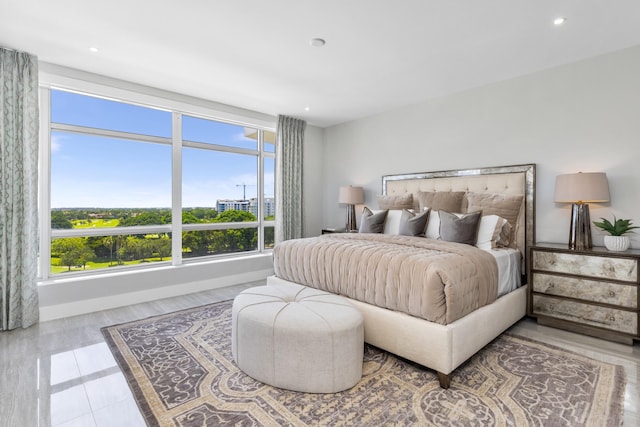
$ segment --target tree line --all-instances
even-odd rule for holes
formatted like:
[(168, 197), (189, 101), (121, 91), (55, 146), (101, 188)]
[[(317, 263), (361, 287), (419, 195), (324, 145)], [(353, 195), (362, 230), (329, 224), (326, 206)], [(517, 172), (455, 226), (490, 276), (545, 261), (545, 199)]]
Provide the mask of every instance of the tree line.
[[(51, 229), (69, 229), (74, 228), (74, 222), (83, 221), (89, 221), (98, 219), (107, 220), (118, 220), (118, 226), (122, 227), (131, 226), (171, 224), (171, 209), (167, 208), (148, 208), (144, 209), (140, 208), (132, 209), (77, 209), (52, 209), (51, 214)], [(210, 208), (197, 207), (195, 208), (185, 208), (182, 213), (183, 223), (215, 222), (218, 213), (216, 209)]]
[[(74, 267), (86, 268), (89, 263), (107, 263), (107, 266), (120, 265), (136, 261), (142, 262), (161, 261), (171, 256), (171, 233), (156, 233), (152, 234), (122, 235), (94, 237), (60, 238), (52, 240), (51, 249), (51, 257), (57, 259), (58, 266), (66, 266), (68, 272)], [(217, 254), (256, 250), (258, 242), (257, 228), (242, 228), (240, 229), (187, 231), (182, 232), (183, 250), (183, 257), (196, 257)], [(51, 211), (51, 226), (55, 229), (73, 228), (75, 222), (96, 219), (109, 220), (114, 219), (118, 220), (117, 227), (170, 224), (171, 220), (171, 210), (158, 208), (133, 210), (121, 209), (97, 210), (81, 209), (59, 209)], [(251, 212), (232, 210), (219, 213), (213, 208), (189, 208), (182, 211), (183, 224), (211, 223), (250, 222), (256, 221), (256, 217)], [(274, 240), (273, 227), (265, 228), (265, 242), (267, 246), (272, 245)]]

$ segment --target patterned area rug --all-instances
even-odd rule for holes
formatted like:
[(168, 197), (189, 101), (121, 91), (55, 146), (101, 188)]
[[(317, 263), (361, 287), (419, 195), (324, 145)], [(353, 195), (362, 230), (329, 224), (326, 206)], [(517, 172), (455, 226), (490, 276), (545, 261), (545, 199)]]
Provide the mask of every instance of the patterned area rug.
[(106, 328), (102, 332), (127, 379), (145, 419), (149, 426), (417, 426), (619, 426), (622, 421), (625, 375), (622, 367), (604, 363), (518, 336), (503, 334), (454, 372), (450, 390), (440, 389), (435, 372), (366, 345), (362, 380), (352, 389), (333, 394), (307, 394), (275, 388), (255, 381), (237, 368), (231, 354), (231, 300)]

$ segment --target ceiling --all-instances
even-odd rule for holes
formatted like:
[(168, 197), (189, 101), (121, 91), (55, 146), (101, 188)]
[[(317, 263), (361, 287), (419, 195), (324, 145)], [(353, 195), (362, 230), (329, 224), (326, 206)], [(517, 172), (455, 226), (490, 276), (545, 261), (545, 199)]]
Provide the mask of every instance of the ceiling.
[[(109, 0), (0, 0), (0, 46), (33, 53), (44, 61), (240, 107), (272, 115), (283, 114), (305, 119), (312, 125), (325, 127), (435, 98), (640, 44), (640, 2), (636, 0), (454, 0), (329, 0), (312, 2), (307, 0)], [(321, 48), (310, 46), (311, 37), (325, 38), (327, 44)], [(565, 24), (557, 27), (551, 22), (559, 15), (568, 18)], [(98, 47), (95, 54), (88, 47)]]

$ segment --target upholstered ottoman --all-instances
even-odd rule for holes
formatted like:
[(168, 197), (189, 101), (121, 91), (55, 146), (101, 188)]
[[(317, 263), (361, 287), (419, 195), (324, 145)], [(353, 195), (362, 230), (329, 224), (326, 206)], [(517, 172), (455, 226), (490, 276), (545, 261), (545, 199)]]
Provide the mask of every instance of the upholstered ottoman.
[(232, 354), (239, 368), (254, 379), (281, 388), (297, 391), (315, 393), (330, 393), (345, 390), (355, 385), (361, 379), (363, 359), (363, 318), (359, 311), (345, 299), (337, 295), (299, 285), (287, 283), (250, 288), (240, 293), (233, 302), (232, 319)]

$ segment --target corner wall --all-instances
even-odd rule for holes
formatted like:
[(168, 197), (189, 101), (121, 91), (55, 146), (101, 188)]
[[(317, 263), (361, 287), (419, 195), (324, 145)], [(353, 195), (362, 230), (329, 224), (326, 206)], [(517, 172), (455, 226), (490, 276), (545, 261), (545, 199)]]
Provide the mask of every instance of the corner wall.
[[(344, 207), (337, 204), (338, 188), (343, 185), (361, 185), (365, 187), (365, 204), (376, 207), (376, 195), (381, 193), (381, 175), (530, 163), (537, 163), (537, 241), (566, 243), (568, 239), (570, 213), (569, 206), (553, 203), (555, 178), (559, 174), (579, 172), (606, 172), (609, 181), (611, 203), (591, 205), (591, 220), (613, 216), (630, 218), (640, 226), (640, 142), (640, 46), (609, 54), (376, 115), (325, 129), (324, 204), (323, 226), (340, 227), (344, 221)], [(592, 226), (595, 245), (602, 245), (604, 233)], [(640, 247), (640, 233), (631, 234), (633, 247)]]

